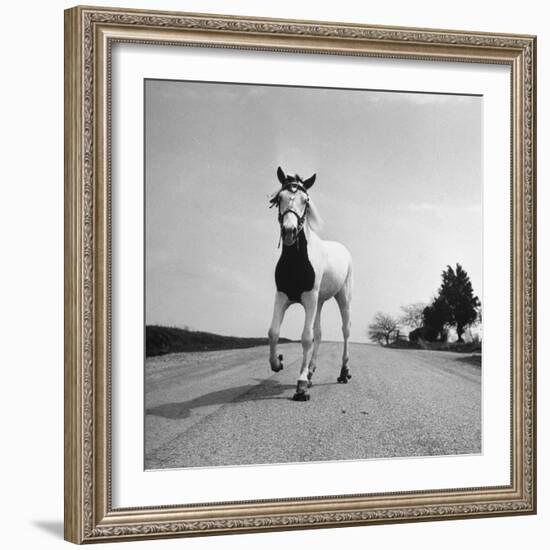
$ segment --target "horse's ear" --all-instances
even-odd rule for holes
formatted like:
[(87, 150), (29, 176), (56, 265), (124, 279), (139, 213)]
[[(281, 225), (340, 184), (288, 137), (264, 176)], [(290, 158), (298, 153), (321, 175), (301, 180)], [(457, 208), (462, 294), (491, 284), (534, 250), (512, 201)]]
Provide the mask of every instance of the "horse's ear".
[(277, 172), (277, 176), (282, 186), (283, 185), (286, 183), (286, 176), (283, 171), (281, 167), (278, 167)]
[(314, 183), (316, 178), (316, 174), (313, 174), (312, 176), (303, 182), (305, 188), (308, 189), (312, 187)]

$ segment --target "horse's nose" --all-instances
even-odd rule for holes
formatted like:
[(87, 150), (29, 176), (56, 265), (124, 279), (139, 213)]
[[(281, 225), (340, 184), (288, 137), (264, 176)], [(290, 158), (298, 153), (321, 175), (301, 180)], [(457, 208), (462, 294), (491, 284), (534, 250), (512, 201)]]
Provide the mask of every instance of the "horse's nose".
[(283, 235), (282, 233), (283, 240), (287, 245), (290, 244), (296, 240), (297, 236), (297, 229), (298, 228), (290, 226), (292, 227), (285, 226), (287, 227), (283, 227)]
[(295, 227), (285, 227), (284, 230), (284, 235), (285, 237), (294, 239), (296, 237), (297, 233), (297, 228)]

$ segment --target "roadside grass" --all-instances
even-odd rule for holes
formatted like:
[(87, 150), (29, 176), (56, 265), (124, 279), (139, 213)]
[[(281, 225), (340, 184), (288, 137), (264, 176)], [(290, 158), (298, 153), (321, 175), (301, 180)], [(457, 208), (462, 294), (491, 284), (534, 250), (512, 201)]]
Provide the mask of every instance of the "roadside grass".
[(405, 339), (399, 339), (384, 347), (400, 349), (418, 349), (434, 351), (447, 351), (468, 354), (481, 353), (482, 347), (481, 341), (463, 342), (429, 342), (419, 339), (418, 342), (411, 342)]
[[(169, 327), (151, 325), (146, 327), (146, 357), (150, 357), (173, 353), (205, 351), (215, 351), (229, 349), (239, 349), (267, 345), (269, 340), (265, 337), (239, 337), (219, 335), (219, 334)], [(280, 343), (286, 343), (291, 342), (291, 340), (280, 338)]]

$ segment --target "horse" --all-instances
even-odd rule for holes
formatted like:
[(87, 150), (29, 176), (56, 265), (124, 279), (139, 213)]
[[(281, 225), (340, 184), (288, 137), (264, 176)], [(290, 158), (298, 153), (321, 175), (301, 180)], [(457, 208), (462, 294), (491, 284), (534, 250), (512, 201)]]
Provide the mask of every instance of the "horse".
[(302, 351), (302, 361), (296, 389), (293, 399), (297, 401), (307, 401), (311, 398), (308, 390), (312, 385), (312, 378), (316, 369), (321, 337), (321, 313), (324, 303), (331, 298), (336, 299), (342, 319), (343, 349), (341, 370), (337, 379), (337, 383), (347, 383), (351, 378), (349, 367), (350, 306), (352, 290), (352, 262), (350, 253), (341, 243), (322, 240), (316, 233), (320, 225), (320, 216), (308, 192), (315, 182), (316, 174), (304, 180), (297, 174), (288, 176), (279, 166), (276, 173), (281, 186), (270, 197), (270, 207), (277, 207), (280, 230), (279, 243), (283, 245), (275, 271), (276, 289), (272, 320), (268, 333), (270, 350), (269, 363), (272, 371), (277, 372), (283, 369), (283, 355), (276, 354), (281, 325), (286, 311), (291, 304), (300, 303), (305, 311), (305, 320), (301, 337)]

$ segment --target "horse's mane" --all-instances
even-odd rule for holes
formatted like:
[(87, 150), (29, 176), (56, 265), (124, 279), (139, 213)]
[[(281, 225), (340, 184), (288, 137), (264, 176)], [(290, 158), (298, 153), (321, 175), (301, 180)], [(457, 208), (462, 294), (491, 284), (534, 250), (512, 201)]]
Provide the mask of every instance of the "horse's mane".
[(306, 221), (308, 225), (313, 231), (318, 232), (321, 230), (322, 226), (322, 218), (321, 218), (317, 208), (314, 203), (310, 197), (308, 212)]

